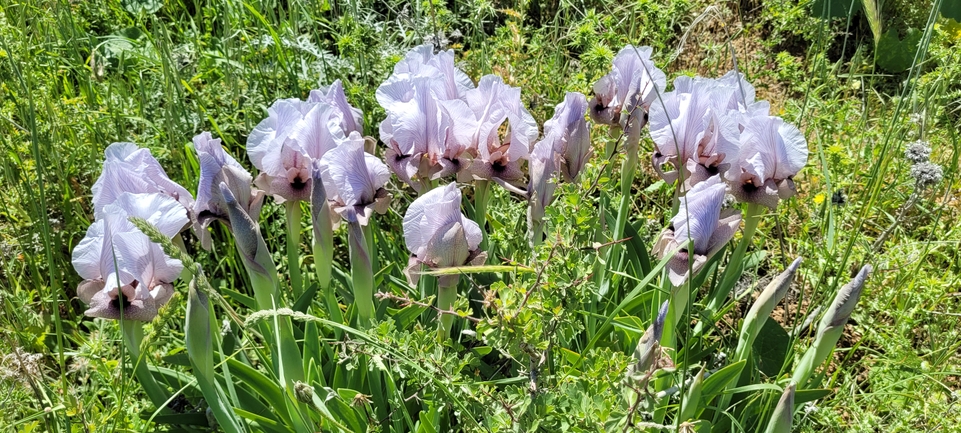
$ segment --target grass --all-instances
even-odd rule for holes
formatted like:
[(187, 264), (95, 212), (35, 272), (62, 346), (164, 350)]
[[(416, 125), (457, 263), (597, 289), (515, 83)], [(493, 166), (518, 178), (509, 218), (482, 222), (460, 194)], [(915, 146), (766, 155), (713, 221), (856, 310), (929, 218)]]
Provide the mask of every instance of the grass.
[[(449, 42), (470, 77), (494, 72), (522, 90), (525, 104), (541, 124), (567, 91), (590, 93), (591, 85), (608, 70), (611, 58), (625, 42), (653, 46), (657, 64), (669, 73), (716, 76), (731, 68), (731, 52), (773, 111), (802, 127), (813, 156), (796, 180), (800, 193), (764, 222), (754, 248), (769, 252), (769, 260), (751, 271), (759, 282), (796, 256), (805, 257), (799, 287), (787, 304), (788, 325), (800, 323), (864, 262), (877, 268), (826, 374), (825, 387), (836, 392), (803, 410), (801, 431), (961, 431), (961, 338), (957, 325), (961, 311), (961, 238), (958, 164), (961, 117), (961, 25), (904, 1), (882, 5), (883, 27), (904, 32), (909, 26), (927, 32), (911, 68), (895, 73), (876, 67), (873, 36), (863, 15), (824, 21), (811, 15), (810, 5), (775, 1), (724, 3), (702, 1), (568, 2), (525, 3), (512, 9), (495, 2), (167, 2), (153, 14), (128, 8), (137, 2), (95, 1), (0, 2), (0, 163), (4, 193), (0, 197), (0, 340), (4, 389), (0, 429), (5, 431), (68, 430), (84, 431), (151, 430), (139, 414), (149, 406), (121, 359), (120, 331), (108, 322), (85, 319), (74, 289), (79, 281), (70, 264), (70, 253), (91, 221), (90, 187), (98, 174), (103, 150), (112, 141), (132, 141), (151, 149), (176, 181), (193, 186), (199, 173), (188, 146), (192, 135), (210, 129), (236, 157), (242, 155), (246, 136), (276, 98), (305, 97), (311, 88), (344, 79), (350, 101), (365, 112), (365, 132), (374, 136), (383, 113), (372, 93), (407, 49), (428, 37)], [(921, 192), (916, 204), (895, 221), (915, 187), (902, 153), (906, 142), (928, 140), (933, 160), (944, 168), (944, 181)], [(624, 368), (625, 361), (601, 346), (592, 354), (607, 361), (585, 365), (583, 375), (556, 384), (560, 394), (609, 395), (605, 372)], [(185, 293), (181, 291), (159, 320), (147, 326), (155, 357), (174, 354), (182, 341)], [(665, 189), (650, 188), (657, 175), (645, 165), (636, 178), (635, 220), (659, 228), (669, 215)], [(492, 243), (514, 252), (510, 231), (523, 230), (522, 206), (497, 189), (491, 211)], [(587, 234), (597, 222), (586, 201), (571, 191), (548, 216)], [(190, 251), (216, 266), (208, 271), (216, 286), (243, 287), (241, 266), (231, 247), (227, 255)], [(262, 228), (275, 253), (285, 243), (283, 213), (270, 203)], [(557, 291), (583, 278), (583, 269), (572, 264), (547, 285)], [(479, 392), (473, 404), (523, 405), (527, 394), (521, 388), (508, 391), (509, 404)], [(516, 336), (540, 330), (520, 320), (517, 328), (496, 336), (522, 353)], [(590, 417), (614, 409), (609, 398), (588, 410), (572, 407), (568, 413)], [(518, 302), (500, 282), (490, 287), (507, 309)], [(875, 239), (892, 224), (893, 232), (877, 251), (871, 251)], [(407, 254), (400, 246), (381, 254), (384, 263)], [(398, 232), (400, 207), (381, 224)], [(397, 235), (386, 231), (384, 242), (402, 245)], [(403, 203), (409, 193), (398, 188), (394, 199)], [(335, 247), (346, 264), (346, 243)], [(421, 343), (400, 337), (409, 348)], [(444, 365), (453, 372), (465, 366)]]

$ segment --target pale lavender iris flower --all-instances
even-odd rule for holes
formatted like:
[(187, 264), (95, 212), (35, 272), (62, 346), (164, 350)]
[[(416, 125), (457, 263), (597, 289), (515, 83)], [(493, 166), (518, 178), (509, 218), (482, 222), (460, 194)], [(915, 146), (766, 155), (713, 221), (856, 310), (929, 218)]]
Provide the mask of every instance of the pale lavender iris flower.
[(341, 127), (345, 117), (340, 109), (324, 102), (307, 102), (294, 98), (276, 101), (268, 110), (268, 117), (259, 123), (250, 134), (247, 141), (247, 154), (254, 166), (261, 172), (254, 181), (256, 185), (274, 197), (278, 202), (291, 201), (310, 201), (311, 161), (320, 158), (329, 150), (335, 147), (338, 141), (346, 136)]
[[(419, 275), (417, 268), (421, 265), (434, 269), (458, 266), (483, 264), (486, 260), (486, 253), (479, 250), (483, 235), (477, 223), (469, 219), (461, 213), (461, 194), (455, 183), (431, 190), (416, 199), (407, 210), (403, 222), (404, 237), (411, 256), (409, 265), (405, 272), (411, 285), (415, 285)], [(446, 288), (456, 284), (460, 275), (447, 275), (439, 278), (439, 285)]]
[(446, 95), (438, 95), (437, 84), (447, 81), (442, 76), (415, 76), (407, 80), (398, 80), (382, 85), (377, 92), (378, 100), (387, 112), (388, 116), (380, 125), (381, 140), (389, 146), (384, 155), (390, 169), (403, 181), (419, 192), (427, 191), (431, 181), (454, 175), (467, 166), (467, 150), (471, 144), (476, 123), (473, 113), (463, 99), (444, 99)]
[(120, 195), (126, 192), (137, 193), (160, 193), (170, 197), (177, 201), (186, 209), (190, 209), (193, 204), (193, 196), (185, 188), (171, 180), (159, 163), (147, 148), (139, 148), (135, 143), (112, 143), (105, 151), (105, 159), (101, 175), (92, 187), (94, 215), (97, 220), (105, 217), (103, 208), (117, 200)]
[(197, 191), (197, 199), (194, 204), (192, 214), (194, 231), (204, 248), (209, 250), (211, 246), (211, 238), (207, 228), (213, 220), (219, 220), (231, 227), (229, 210), (220, 186), (221, 183), (225, 184), (242, 208), (254, 222), (258, 220), (264, 197), (264, 191), (252, 187), (252, 175), (232, 157), (224, 151), (220, 139), (214, 139), (210, 132), (204, 132), (192, 138), (200, 165), (200, 174)]
[[(692, 186), (727, 169), (729, 162), (738, 152), (739, 136), (736, 88), (728, 85), (720, 85), (716, 80), (681, 76), (674, 81), (675, 90), (662, 95), (661, 100), (652, 105), (650, 111), (650, 133), (655, 145), (653, 160), (655, 169), (666, 182), (673, 182), (681, 176), (685, 180), (681, 190), (688, 190)], [(664, 170), (663, 165), (673, 165), (673, 170)]]
[[(488, 75), (481, 78), (477, 88), (467, 92), (466, 96), (467, 104), (473, 112), (476, 128), (473, 132), (472, 144), (469, 150), (473, 157), (469, 169), (459, 176), (462, 181), (479, 180), (492, 180), (516, 192), (523, 192), (512, 185), (525, 177), (520, 167), (521, 161), (528, 159), (533, 141), (538, 137), (538, 127), (536, 122), (524, 106), (520, 97), (520, 88), (506, 85), (500, 77), (493, 75)], [(461, 123), (456, 123), (455, 129), (461, 129)], [(465, 126), (471, 123), (464, 121)]]
[(159, 244), (154, 243), (127, 219), (132, 216), (143, 218), (158, 229), (164, 236), (173, 237), (188, 223), (187, 213), (182, 204), (162, 193), (121, 193), (114, 202), (103, 207), (103, 218), (96, 221), (88, 229), (86, 235), (73, 251), (72, 262), (79, 275), (84, 279), (77, 288), (78, 297), (89, 306), (85, 315), (110, 319), (124, 319), (142, 321), (149, 321), (156, 317), (159, 309), (168, 302), (173, 293), (172, 282), (178, 278), (184, 267), (179, 260), (166, 256)]
[(808, 156), (807, 143), (802, 133), (794, 126), (778, 117), (770, 116), (754, 116), (747, 119), (740, 137), (741, 145), (738, 155), (724, 175), (725, 179), (730, 186), (731, 192), (738, 201), (764, 205), (774, 210), (780, 200), (792, 197), (796, 192), (793, 178), (806, 164)]
[(613, 61), (612, 70), (593, 86), (594, 96), (592, 103), (591, 118), (598, 123), (618, 126), (626, 133), (628, 145), (635, 151), (640, 135), (640, 131), (646, 123), (648, 109), (657, 98), (657, 89), (663, 90), (666, 86), (666, 75), (651, 62), (652, 48), (647, 46), (637, 47), (628, 44), (618, 53)]
[(391, 176), (388, 167), (376, 157), (364, 152), (364, 139), (355, 131), (337, 147), (327, 152), (320, 162), (322, 185), (331, 210), (335, 214), (350, 223), (358, 222), (362, 225), (367, 225), (369, 219), (375, 211), (380, 214), (386, 213), (390, 197), (384, 187)]
[(681, 286), (692, 274), (696, 272), (733, 237), (741, 221), (740, 211), (728, 209), (722, 210), (726, 187), (718, 176), (714, 176), (693, 187), (686, 195), (681, 197), (678, 212), (671, 220), (670, 226), (661, 233), (654, 247), (654, 253), (662, 258), (671, 252), (682, 247), (669, 262), (667, 266), (670, 281), (676, 286)]
[[(528, 223), (532, 229), (541, 223), (545, 209), (553, 201), (556, 184), (552, 179), (558, 172), (565, 181), (572, 182), (576, 180), (592, 153), (589, 128), (585, 119), (587, 108), (586, 96), (576, 92), (567, 92), (564, 101), (557, 105), (553, 117), (544, 124), (544, 138), (535, 144), (528, 163), (530, 181), (528, 187), (530, 206), (528, 210)], [(537, 235), (537, 230), (532, 230), (532, 234)]]
[(411, 50), (406, 57), (395, 65), (393, 73), (376, 91), (376, 97), (388, 116), (380, 125), (381, 140), (388, 146), (385, 156), (389, 168), (403, 181), (419, 192), (425, 192), (432, 181), (453, 175), (467, 166), (466, 151), (471, 144), (472, 135), (477, 126), (473, 113), (467, 105), (465, 98), (468, 91), (475, 87), (467, 75), (455, 67), (453, 50), (434, 53), (433, 45), (420, 45)]

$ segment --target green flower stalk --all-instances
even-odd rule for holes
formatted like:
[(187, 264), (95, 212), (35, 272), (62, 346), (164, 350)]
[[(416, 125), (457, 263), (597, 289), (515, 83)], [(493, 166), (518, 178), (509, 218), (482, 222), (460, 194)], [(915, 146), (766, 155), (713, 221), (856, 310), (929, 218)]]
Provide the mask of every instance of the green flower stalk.
[(865, 265), (854, 278), (854, 279), (840, 289), (829, 308), (820, 321), (815, 339), (811, 347), (807, 350), (796, 368), (792, 377), (792, 382), (803, 388), (816, 368), (823, 364), (836, 345), (842, 334), (844, 326), (847, 322), (856, 306), (867, 279), (872, 269), (870, 265)]
[(793, 410), (795, 395), (797, 384), (792, 381), (786, 389), (779, 400), (765, 431), (767, 433), (790, 433), (792, 430), (793, 416)]
[(319, 161), (315, 161), (312, 166), (311, 216), (313, 232), (313, 248), (315, 267), (320, 287), (326, 289), (330, 283), (332, 269), (333, 251), (333, 221), (330, 208), (327, 199), (327, 195), (321, 175), (322, 169)]
[(143, 328), (144, 322), (133, 320), (121, 319), (120, 322), (124, 343), (128, 353), (133, 363), (135, 377), (154, 406), (159, 409), (162, 409), (162, 413), (167, 413), (170, 411), (165, 407), (171, 399), (169, 391), (156, 381), (155, 377), (150, 373), (146, 360), (142, 356), (140, 348), (144, 337)]
[(487, 209), (490, 197), (490, 181), (486, 180), (476, 180), (474, 183), (474, 220), (481, 229), (482, 239), (480, 246), (481, 249), (486, 249), (488, 237), (486, 230)]
[[(739, 340), (732, 363), (737, 363), (748, 359), (756, 337), (770, 316), (776, 306), (788, 293), (802, 259), (798, 257), (789, 265), (787, 269), (771, 281), (759, 295), (744, 318), (739, 335)], [(732, 397), (732, 393), (726, 393), (719, 396), (717, 407), (722, 410), (726, 410)], [(728, 383), (729, 390), (737, 386), (737, 380)], [(719, 411), (716, 417), (721, 415)]]
[[(231, 229), (235, 239), (235, 243), (251, 282), (259, 310), (273, 310), (283, 307), (282, 297), (279, 289), (280, 285), (275, 266), (260, 231), (259, 227), (244, 210), (225, 183), (220, 183), (220, 190), (228, 211)], [(301, 353), (293, 334), (293, 329), (289, 318), (275, 318), (271, 323), (272, 327), (265, 336), (269, 339), (274, 368), (282, 383), (303, 380), (304, 374)]]
[(303, 292), (303, 283), (299, 260), (300, 256), (301, 223), (302, 211), (299, 201), (288, 201), (285, 203), (286, 215), (287, 237), (287, 258), (290, 283), (294, 299), (298, 299)]
[(369, 327), (375, 311), (373, 300), (374, 282), (374, 276), (371, 259), (371, 252), (368, 248), (368, 243), (365, 237), (365, 231), (357, 221), (348, 223), (348, 237), (350, 256), (351, 274), (354, 296), (354, 303), (357, 309), (359, 327), (364, 328)]
[(210, 408), (220, 427), (228, 433), (247, 431), (241, 424), (230, 406), (225, 393), (216, 379), (214, 367), (214, 346), (219, 347), (219, 342), (214, 341), (214, 335), (211, 331), (212, 314), (207, 297), (203, 292), (197, 289), (197, 283), (202, 277), (197, 266), (198, 274), (192, 279), (189, 287), (185, 328), (185, 343), (190, 363), (205, 400)]

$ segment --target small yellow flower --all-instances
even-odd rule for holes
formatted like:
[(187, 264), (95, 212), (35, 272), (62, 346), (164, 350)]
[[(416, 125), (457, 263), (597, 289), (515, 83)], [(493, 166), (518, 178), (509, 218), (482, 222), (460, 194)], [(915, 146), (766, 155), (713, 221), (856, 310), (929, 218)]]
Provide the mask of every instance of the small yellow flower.
[(822, 204), (825, 200), (826, 197), (824, 193), (818, 193), (814, 198), (814, 202), (818, 205)]

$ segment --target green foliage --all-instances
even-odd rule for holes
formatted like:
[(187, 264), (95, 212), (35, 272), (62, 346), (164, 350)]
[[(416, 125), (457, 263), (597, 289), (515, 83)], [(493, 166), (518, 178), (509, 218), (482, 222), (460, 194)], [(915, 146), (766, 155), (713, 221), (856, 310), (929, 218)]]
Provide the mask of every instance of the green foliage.
[[(175, 181), (193, 186), (199, 171), (188, 140), (200, 130), (212, 130), (242, 164), (246, 136), (275, 98), (304, 97), (310, 89), (343, 78), (349, 100), (365, 112), (365, 132), (374, 137), (383, 114), (372, 93), (408, 48), (430, 37), (456, 49), (461, 67), (474, 78), (493, 71), (523, 90), (524, 101), (540, 124), (568, 90), (588, 93), (623, 43), (653, 45), (658, 64), (673, 76), (687, 65), (672, 57), (680, 38), (709, 3), (698, 1), (523, 3), (509, 10), (497, 2), (246, 2), (151, 2), (96, 0), (85, 2), (0, 3), (0, 186), (0, 314), (4, 431), (150, 431), (160, 428), (206, 429), (232, 406), (238, 423), (266, 431), (625, 431), (665, 424), (670, 431), (689, 419), (702, 428), (756, 431), (768, 423), (789, 374), (812, 336), (802, 325), (817, 305), (825, 306), (856, 265), (869, 260), (879, 271), (828, 362), (814, 373), (822, 389), (798, 389), (794, 404), (807, 406), (792, 420), (797, 431), (932, 430), (957, 425), (960, 333), (956, 325), (958, 269), (959, 207), (956, 200), (961, 76), (958, 24), (942, 18), (927, 24), (929, 6), (909, 1), (883, 2), (884, 34), (875, 51), (872, 37), (841, 38), (847, 19), (823, 22), (810, 18), (825, 3), (761, 2), (760, 9), (722, 15), (732, 37), (716, 22), (695, 29), (702, 46), (688, 45), (687, 53), (715, 46), (716, 64), (728, 65), (727, 42), (741, 56), (738, 63), (780, 115), (801, 125), (811, 145), (812, 161), (795, 179), (800, 195), (765, 217), (747, 253), (766, 251), (768, 259), (749, 261), (713, 317), (700, 316), (729, 263), (720, 256), (692, 291), (688, 322), (705, 323), (702, 334), (680, 325), (676, 345), (644, 386), (628, 375), (634, 349), (655, 315), (663, 289), (648, 249), (670, 215), (673, 187), (655, 182), (643, 155), (629, 199), (623, 266), (605, 299), (594, 277), (604, 247), (595, 244), (595, 232), (611, 229), (619, 202), (618, 157), (603, 159), (607, 128), (594, 128), (595, 157), (577, 184), (562, 183), (546, 217), (546, 241), (532, 251), (526, 244), (523, 200), (495, 187), (487, 211), (492, 264), (507, 266), (461, 276), (451, 340), (438, 342), (431, 293), (408, 287), (401, 272), (407, 258), (400, 222), (412, 192), (394, 184), (394, 207), (377, 221), (374, 285), (395, 298), (376, 301), (380, 322), (364, 332), (347, 325), (355, 314), (344, 228), (334, 236), (334, 288), (289, 311), (272, 311), (256, 320), (257, 302), (228, 230), (214, 228), (215, 251), (200, 251), (188, 237), (188, 252), (211, 278), (211, 321), (193, 320), (221, 342), (202, 367), (192, 366), (185, 320), (191, 296), (185, 281), (157, 320), (144, 326), (142, 361), (172, 399), (168, 415), (149, 399), (122, 345), (123, 335), (117, 323), (84, 318), (69, 255), (91, 221), (90, 188), (97, 176), (104, 146), (113, 141), (133, 141), (152, 150)], [(750, 359), (731, 363), (741, 318), (753, 298), (752, 289), (798, 254), (806, 257), (796, 288), (759, 332)], [(901, 213), (913, 191), (900, 148), (914, 139), (929, 141), (946, 179)], [(283, 276), (290, 267), (283, 207), (268, 202), (261, 225), (267, 247)], [(281, 381), (274, 353), (296, 352), (306, 387)], [(287, 321), (293, 346), (271, 348), (269, 325)], [(302, 242), (299, 253), (309, 293), (315, 260)], [(847, 18), (850, 3), (834, 0), (829, 16)], [(877, 252), (869, 246), (892, 223), (895, 229)], [(730, 413), (717, 406), (725, 389), (733, 389)], [(874, 61), (887, 72), (901, 72), (893, 79), (873, 74)], [(940, 14), (952, 17), (955, 1), (944, 0)], [(293, 296), (281, 289), (283, 305), (295, 306)], [(919, 49), (925, 62), (909, 70)]]

